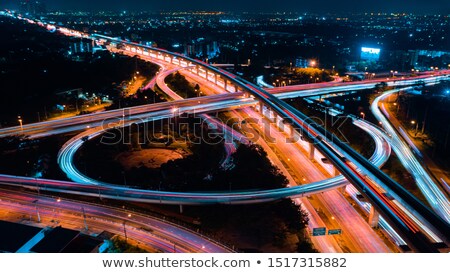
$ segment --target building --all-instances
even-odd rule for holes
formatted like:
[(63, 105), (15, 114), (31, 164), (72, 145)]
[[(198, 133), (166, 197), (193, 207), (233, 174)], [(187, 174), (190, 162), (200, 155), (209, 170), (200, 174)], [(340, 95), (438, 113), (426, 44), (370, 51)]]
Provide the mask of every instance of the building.
[(303, 58), (299, 58), (301, 57), (295, 59), (295, 64), (294, 66), (298, 68), (307, 68), (309, 64), (309, 61), (307, 59)]
[(93, 53), (94, 46), (94, 42), (91, 40), (83, 40), (85, 39), (78, 41), (72, 43), (71, 46), (71, 51), (70, 49), (71, 54), (88, 53)]
[(26, 0), (22, 0), (19, 4), (19, 12), (30, 15), (42, 15), (46, 13), (46, 4), (41, 1)]
[(79, 231), (64, 228), (60, 226), (56, 227), (47, 227), (43, 228), (5, 221), (0, 220), (0, 253), (86, 253), (96, 253), (106, 248), (102, 246), (105, 245), (112, 235), (106, 236), (100, 236), (94, 237), (84, 234)]

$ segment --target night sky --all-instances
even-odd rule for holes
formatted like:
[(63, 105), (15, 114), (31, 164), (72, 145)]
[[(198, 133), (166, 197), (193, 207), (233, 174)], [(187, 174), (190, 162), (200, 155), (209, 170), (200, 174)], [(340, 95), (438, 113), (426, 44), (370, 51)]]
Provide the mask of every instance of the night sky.
[[(375, 12), (381, 11), (384, 12), (410, 12), (425, 13), (450, 14), (450, 0), (310, 0), (306, 1), (300, 0), (125, 0), (43, 0), (47, 5), (50, 10), (134, 10), (157, 11), (188, 10), (205, 10), (228, 11), (261, 11), (265, 12), (278, 11), (309, 12), (340, 12), (344, 11)], [(12, 8), (17, 7), (18, 0), (0, 0), (0, 8)]]

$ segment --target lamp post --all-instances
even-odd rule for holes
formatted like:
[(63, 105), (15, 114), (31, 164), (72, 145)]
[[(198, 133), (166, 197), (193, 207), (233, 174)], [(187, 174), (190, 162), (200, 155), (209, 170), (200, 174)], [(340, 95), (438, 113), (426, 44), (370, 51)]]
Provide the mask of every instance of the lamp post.
[(361, 112), (360, 114), (362, 117), (362, 119), (365, 119), (365, 115), (366, 116), (364, 112)]
[(18, 121), (20, 125), (21, 131), (23, 131), (23, 121), (21, 117), (22, 116), (18, 116)]
[(415, 124), (415, 126), (414, 133), (416, 137), (418, 131), (418, 127), (419, 123), (414, 120), (412, 120), (411, 123), (413, 125), (413, 129)]

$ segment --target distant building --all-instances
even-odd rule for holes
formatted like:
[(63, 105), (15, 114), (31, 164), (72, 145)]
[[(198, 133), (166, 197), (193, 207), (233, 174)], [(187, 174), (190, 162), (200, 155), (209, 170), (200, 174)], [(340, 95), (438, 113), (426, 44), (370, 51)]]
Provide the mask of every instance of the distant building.
[(46, 13), (46, 5), (42, 1), (22, 0), (19, 4), (19, 9), (20, 13), (31, 15), (42, 15)]
[(220, 48), (218, 42), (216, 41), (212, 41), (210, 42), (203, 39), (200, 40), (198, 40), (191, 42), (193, 43), (188, 43), (184, 45), (184, 51), (183, 53), (188, 56), (200, 58), (207, 58), (211, 59), (220, 55)]
[(361, 56), (360, 56), (362, 61), (376, 62), (379, 60), (380, 56), (381, 49), (380, 48), (376, 48), (362, 47), (361, 50)]
[(309, 63), (307, 59), (303, 58), (296, 58), (295, 63), (295, 67), (300, 68), (306, 68), (308, 67), (308, 63)]
[(433, 58), (437, 58), (442, 57), (448, 55), (450, 55), (450, 52), (448, 51), (444, 51), (426, 50), (417, 50), (418, 57), (419, 56), (424, 56)]
[(85, 39), (71, 43), (71, 54), (89, 53), (93, 53), (94, 45), (94, 41), (92, 40), (83, 40)]

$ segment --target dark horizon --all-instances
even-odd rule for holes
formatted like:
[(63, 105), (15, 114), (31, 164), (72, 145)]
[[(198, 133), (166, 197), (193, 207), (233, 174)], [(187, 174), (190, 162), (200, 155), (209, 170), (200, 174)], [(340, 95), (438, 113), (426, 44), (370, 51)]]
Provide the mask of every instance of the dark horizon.
[[(154, 0), (130, 0), (126, 2), (107, 0), (90, 1), (84, 0), (69, 0), (65, 1), (49, 0), (42, 0), (47, 6), (48, 10), (68, 10), (91, 11), (122, 11), (120, 10), (135, 11), (160, 12), (167, 11), (213, 11), (236, 12), (283, 12), (302, 13), (307, 12), (323, 14), (330, 13), (338, 14), (351, 12), (356, 13), (374, 12), (391, 13), (441, 14), (447, 15), (450, 14), (450, 1), (446, 0), (430, 0), (425, 2), (417, 0), (405, 1), (396, 1), (392, 4), (392, 0), (371, 0), (355, 3), (351, 0), (342, 0), (337, 5), (335, 0), (325, 0), (318, 2), (291, 0), (285, 0), (279, 1), (274, 4), (272, 1), (264, 0), (259, 1), (257, 5), (247, 0), (230, 0), (225, 3), (221, 2), (212, 3), (204, 0), (191, 0), (189, 3), (176, 0), (164, 0), (163, 2)], [(5, 0), (0, 8), (18, 8), (20, 0)]]

